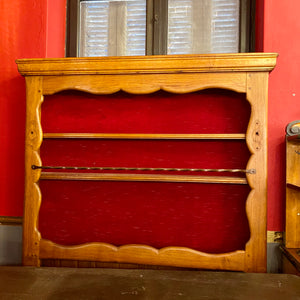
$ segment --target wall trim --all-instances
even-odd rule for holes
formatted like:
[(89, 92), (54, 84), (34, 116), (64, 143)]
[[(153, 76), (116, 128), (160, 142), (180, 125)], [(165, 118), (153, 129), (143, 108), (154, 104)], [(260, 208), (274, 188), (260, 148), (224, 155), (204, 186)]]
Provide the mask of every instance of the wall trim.
[(0, 216), (0, 225), (22, 225), (23, 223), (23, 218), (21, 217), (2, 216)]
[(283, 243), (283, 232), (277, 231), (267, 231), (267, 243)]
[[(21, 217), (4, 216), (0, 216), (0, 225), (22, 225), (23, 223), (23, 218)], [(284, 233), (279, 231), (267, 231), (267, 243), (282, 243), (284, 238)]]

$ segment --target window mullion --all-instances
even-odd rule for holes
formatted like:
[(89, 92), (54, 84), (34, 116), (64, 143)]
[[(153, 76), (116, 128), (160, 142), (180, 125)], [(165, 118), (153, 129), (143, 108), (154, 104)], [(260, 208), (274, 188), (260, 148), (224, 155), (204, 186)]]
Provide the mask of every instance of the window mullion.
[(79, 10), (80, 0), (69, 0), (67, 3), (67, 8), (66, 37), (66, 57), (74, 57), (78, 56), (79, 34), (79, 23), (80, 17)]
[(146, 55), (153, 55), (153, 13), (153, 0), (147, 0), (146, 3), (146, 47), (145, 51)]
[(162, 55), (167, 54), (168, 18), (168, 1), (164, 0), (147, 0), (147, 32), (146, 55)]

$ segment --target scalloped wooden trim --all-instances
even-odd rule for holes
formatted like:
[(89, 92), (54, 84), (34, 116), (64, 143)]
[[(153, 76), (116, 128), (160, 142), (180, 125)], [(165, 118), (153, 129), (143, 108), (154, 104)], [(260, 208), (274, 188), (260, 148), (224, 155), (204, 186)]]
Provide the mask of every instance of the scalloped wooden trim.
[(216, 88), (227, 89), (241, 93), (246, 92), (246, 72), (232, 73), (206, 73), (196, 72), (189, 74), (180, 73), (176, 74), (163, 73), (157, 74), (143, 74), (141, 70), (141, 74), (111, 75), (112, 74), (105, 75), (91, 74), (84, 76), (73, 75), (57, 76), (44, 76), (43, 95), (50, 95), (67, 90), (75, 90), (95, 94), (113, 94), (121, 91), (132, 94), (148, 94), (160, 91), (179, 94), (195, 92), (205, 89)]
[(198, 268), (244, 271), (244, 261), (245, 251), (239, 250), (234, 252), (222, 254), (209, 254), (183, 247), (166, 247), (161, 249), (157, 249), (146, 245), (123, 245), (119, 247), (105, 243), (91, 243), (73, 246), (64, 246), (56, 244), (48, 240), (41, 239), (40, 244), (40, 259), (50, 259), (54, 258), (59, 259), (84, 260), (88, 260), (106, 262), (133, 263), (140, 264), (159, 265), (183, 267)]

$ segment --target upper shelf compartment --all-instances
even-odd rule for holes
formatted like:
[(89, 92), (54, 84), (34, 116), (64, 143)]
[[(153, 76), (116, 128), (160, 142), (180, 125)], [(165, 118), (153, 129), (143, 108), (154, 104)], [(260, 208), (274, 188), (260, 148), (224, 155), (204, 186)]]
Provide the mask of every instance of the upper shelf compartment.
[(250, 105), (246, 99), (245, 93), (237, 93), (232, 91), (216, 89), (207, 90), (184, 94), (167, 93), (162, 91), (144, 95), (133, 95), (128, 93), (120, 92), (108, 95), (92, 95), (87, 93), (75, 91), (67, 91), (51, 95), (45, 96), (41, 109), (41, 119), (44, 137), (49, 137), (49, 132), (57, 138), (70, 136), (56, 135), (60, 133), (75, 133), (83, 138), (119, 138), (176, 139), (245, 139), (246, 132), (251, 110)]

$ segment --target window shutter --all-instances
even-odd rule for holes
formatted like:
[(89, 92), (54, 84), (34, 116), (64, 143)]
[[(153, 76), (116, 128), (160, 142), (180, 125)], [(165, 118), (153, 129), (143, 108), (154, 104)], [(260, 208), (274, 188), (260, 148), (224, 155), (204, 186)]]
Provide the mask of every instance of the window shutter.
[(80, 4), (80, 37), (79, 56), (108, 56), (108, 21), (109, 1), (81, 1)]
[[(239, 48), (239, 28), (240, 0), (168, 0), (168, 49), (167, 54), (212, 53), (223, 53), (238, 52)], [(96, 1), (80, 1), (80, 39), (79, 56), (135, 55), (145, 55), (146, 27), (146, 0), (100, 0)], [(122, 15), (122, 17), (115, 17)]]
[(192, 53), (192, 43), (193, 37), (192, 10), (192, 6), (193, 0), (169, 0), (168, 7), (168, 54), (183, 54)]
[[(146, 21), (146, 0), (129, 0), (125, 1), (105, 0), (100, 1), (80, 1), (80, 56), (96, 56), (119, 55), (145, 55)], [(122, 14), (124, 17), (114, 17)], [(114, 24), (111, 23), (114, 18)]]
[(233, 53), (239, 51), (239, 19), (240, 9), (239, 0), (212, 0), (212, 26), (211, 49), (211, 53)]
[(219, 53), (238, 52), (239, 44), (239, 0), (169, 0), (168, 27), (168, 54), (210, 53)]
[(127, 8), (127, 17), (128, 15), (127, 24), (127, 55), (145, 55), (146, 31), (146, 0), (141, 0), (137, 1), (128, 1)]

